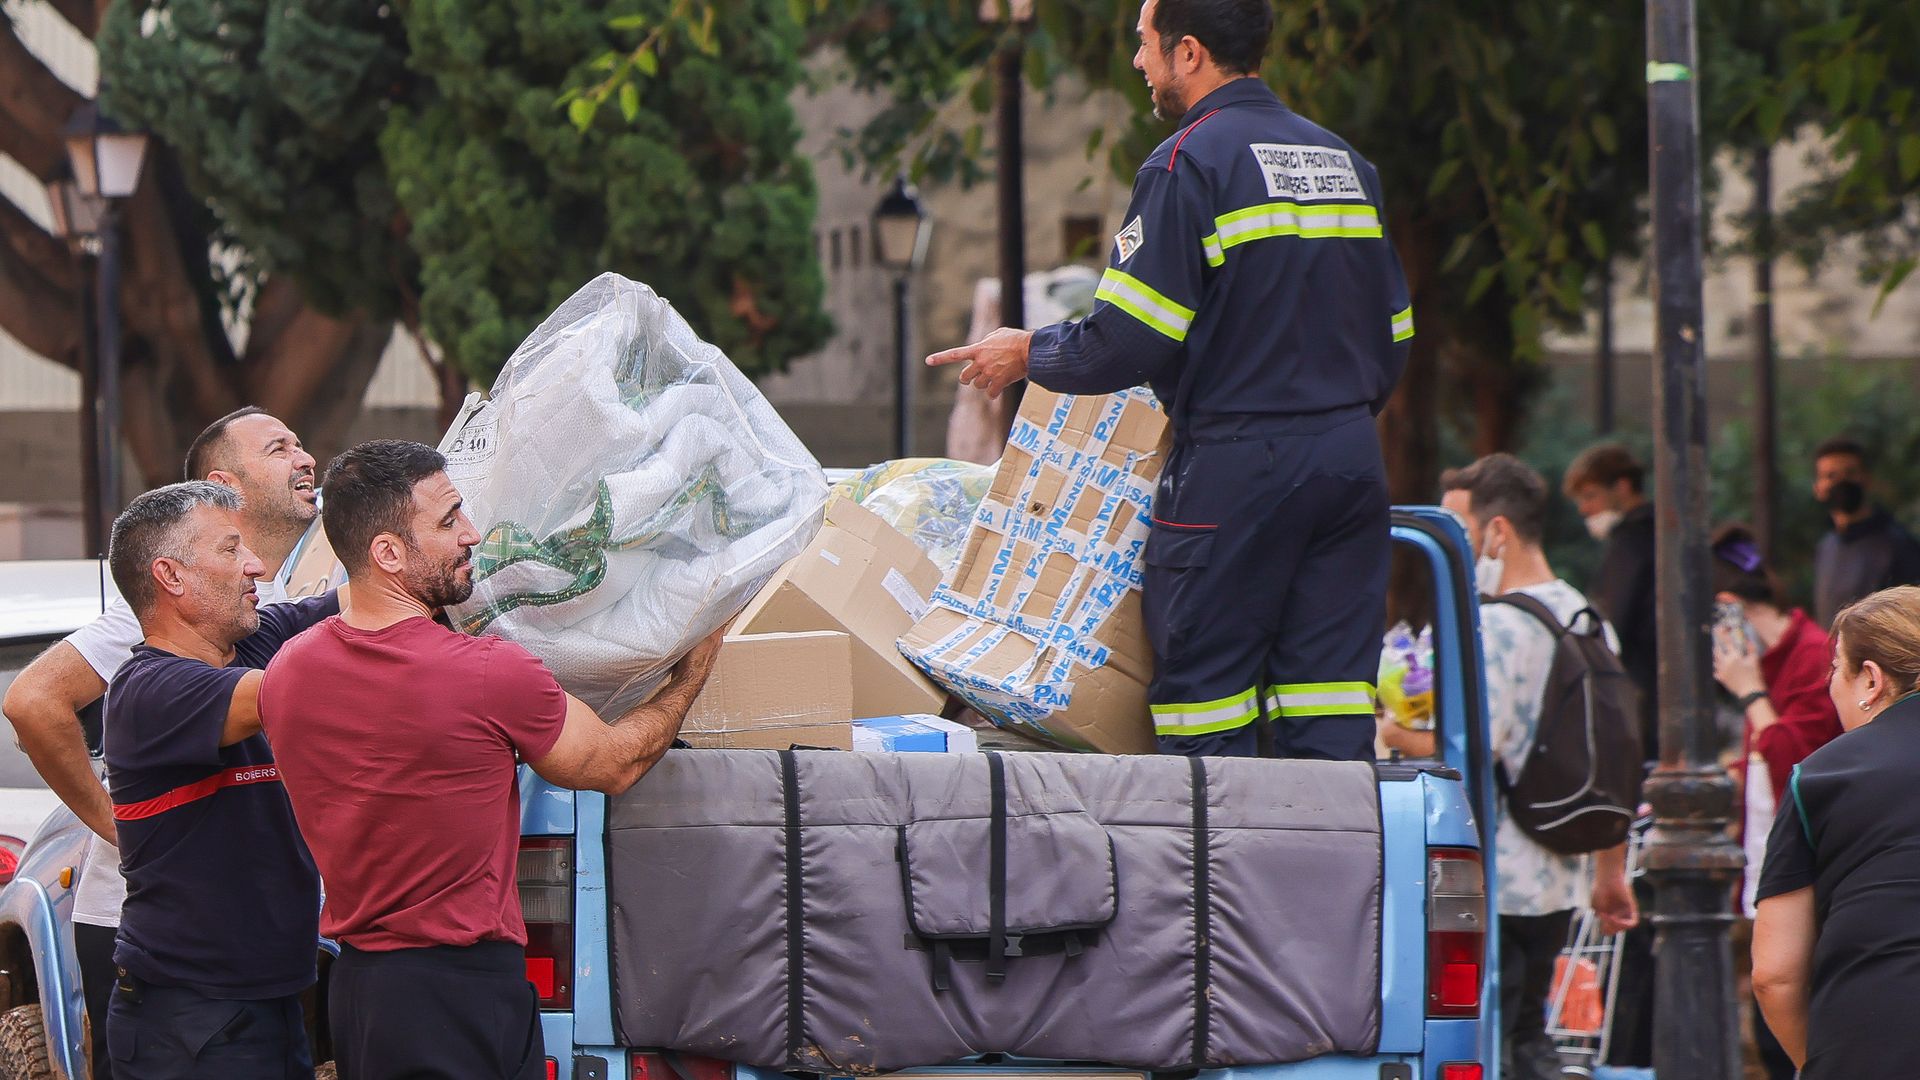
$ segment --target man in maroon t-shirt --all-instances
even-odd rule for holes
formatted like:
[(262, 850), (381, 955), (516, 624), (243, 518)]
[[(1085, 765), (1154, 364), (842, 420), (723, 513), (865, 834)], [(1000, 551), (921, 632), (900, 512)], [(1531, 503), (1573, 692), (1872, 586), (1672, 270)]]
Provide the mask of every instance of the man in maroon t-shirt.
[(561, 690), (548, 670), (521, 647), (494, 637), (466, 637), (442, 626), (433, 615), (472, 594), (471, 548), (480, 540), (436, 451), (418, 443), (379, 441), (356, 446), (331, 463), (324, 481), (323, 527), (354, 584), (353, 608), (287, 643), (267, 671), (259, 708), (300, 826), (327, 887), (320, 930), (343, 945), (329, 981), (330, 1028), (341, 1076), (359, 1080), (400, 1076), (516, 1080), (545, 1076), (535, 994), (524, 976), (526, 931), (518, 903), (515, 872), (520, 829), (517, 760), (558, 786), (618, 793), (630, 787), (665, 753), (709, 672), (720, 640), (715, 634), (681, 661), (654, 699), (609, 723)]

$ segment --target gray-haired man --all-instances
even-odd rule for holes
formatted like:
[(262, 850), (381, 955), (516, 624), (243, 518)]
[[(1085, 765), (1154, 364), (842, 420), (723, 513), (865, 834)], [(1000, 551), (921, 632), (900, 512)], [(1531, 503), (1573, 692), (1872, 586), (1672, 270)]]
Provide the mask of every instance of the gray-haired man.
[(260, 609), (255, 584), (264, 567), (240, 535), (238, 491), (202, 480), (163, 487), (136, 498), (114, 523), (109, 560), (115, 583), (139, 620), (145, 638), (111, 682), (105, 721), (109, 790), (128, 890), (114, 956), (122, 974), (110, 1007), (106, 1036), (117, 1074), (153, 1079), (313, 1077), (299, 994), (314, 982), (320, 884), (260, 727), (257, 702), (263, 668), (287, 639), (339, 610), (336, 594)]

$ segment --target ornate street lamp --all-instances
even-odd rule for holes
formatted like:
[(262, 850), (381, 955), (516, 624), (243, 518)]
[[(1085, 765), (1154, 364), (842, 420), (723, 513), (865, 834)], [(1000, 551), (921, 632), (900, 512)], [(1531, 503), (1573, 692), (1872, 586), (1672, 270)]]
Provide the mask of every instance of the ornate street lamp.
[(914, 189), (901, 174), (874, 210), (871, 232), (874, 240), (876, 262), (895, 273), (894, 287), (897, 365), (895, 458), (911, 456), (911, 386), (917, 370), (909, 351), (908, 278), (923, 267), (932, 229), (930, 218)]
[(124, 129), (90, 102), (76, 109), (62, 133), (73, 175), (72, 191), (61, 190), (56, 201), (55, 220), (71, 230), (91, 216), (97, 243), (95, 385), (94, 426), (98, 474), (92, 495), (97, 547), (105, 549), (108, 528), (120, 505), (120, 456), (119, 451), (121, 334), (119, 304), (120, 202), (138, 190), (149, 138), (145, 133)]

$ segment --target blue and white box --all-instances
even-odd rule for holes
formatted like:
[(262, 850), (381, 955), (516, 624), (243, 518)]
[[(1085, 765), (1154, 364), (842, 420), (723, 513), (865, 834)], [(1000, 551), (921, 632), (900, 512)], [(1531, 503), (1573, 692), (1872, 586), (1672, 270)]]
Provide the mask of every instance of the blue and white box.
[(853, 749), (857, 751), (959, 753), (978, 751), (977, 733), (967, 726), (929, 714), (907, 715), (854, 719), (853, 724)]

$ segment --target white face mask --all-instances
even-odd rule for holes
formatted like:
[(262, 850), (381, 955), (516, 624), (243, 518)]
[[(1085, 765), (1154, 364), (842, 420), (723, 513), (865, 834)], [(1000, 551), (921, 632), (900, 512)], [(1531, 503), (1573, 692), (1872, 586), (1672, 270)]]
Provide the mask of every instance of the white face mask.
[(1584, 521), (1588, 532), (1597, 541), (1604, 541), (1618, 524), (1623, 516), (1620, 511), (1610, 509), (1601, 511), (1586, 517)]
[(1488, 596), (1498, 595), (1504, 576), (1504, 558), (1491, 554), (1488, 548), (1490, 537), (1483, 531), (1480, 546), (1480, 552), (1475, 565), (1475, 587), (1479, 595)]

